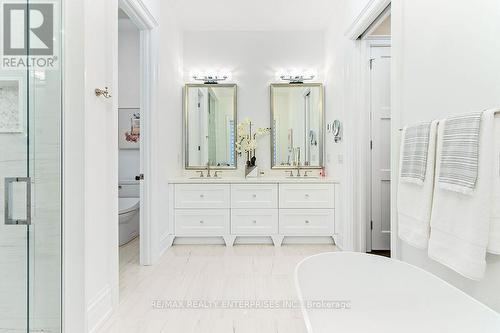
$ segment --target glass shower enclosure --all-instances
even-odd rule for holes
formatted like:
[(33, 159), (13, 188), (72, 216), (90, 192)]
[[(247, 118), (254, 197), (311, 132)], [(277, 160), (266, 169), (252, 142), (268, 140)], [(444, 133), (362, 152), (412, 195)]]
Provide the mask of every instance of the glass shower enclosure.
[(55, 0), (0, 0), (1, 33), (0, 98), (0, 332), (61, 332), (62, 240), (62, 166), (61, 159), (62, 145), (61, 128), (62, 124), (61, 35), (61, 1)]

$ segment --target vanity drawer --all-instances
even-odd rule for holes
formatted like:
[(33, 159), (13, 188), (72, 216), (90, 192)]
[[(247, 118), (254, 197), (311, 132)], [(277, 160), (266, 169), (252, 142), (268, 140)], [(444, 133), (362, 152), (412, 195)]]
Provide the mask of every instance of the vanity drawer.
[(175, 234), (179, 236), (191, 236), (195, 237), (202, 236), (222, 236), (230, 233), (230, 211), (227, 209), (207, 209), (205, 210), (175, 210)]
[(334, 232), (334, 209), (281, 209), (279, 215), (279, 233), (283, 235), (300, 236), (311, 236), (332, 235)]
[(275, 184), (236, 184), (231, 186), (231, 208), (260, 208), (264, 209), (273, 208), (278, 208), (278, 186)]
[(280, 208), (307, 208), (334, 209), (334, 185), (330, 184), (280, 184)]
[(221, 208), (230, 208), (230, 186), (225, 184), (180, 184), (175, 186), (175, 208), (179, 209), (200, 208), (220, 209)]
[(273, 235), (278, 233), (278, 209), (233, 209), (231, 215), (231, 234), (236, 235)]

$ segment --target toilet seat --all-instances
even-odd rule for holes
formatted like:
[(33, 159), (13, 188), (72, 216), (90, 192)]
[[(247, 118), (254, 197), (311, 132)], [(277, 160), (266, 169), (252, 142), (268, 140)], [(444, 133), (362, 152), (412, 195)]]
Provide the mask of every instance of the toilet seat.
[(119, 215), (125, 214), (136, 210), (139, 208), (139, 198), (119, 198)]

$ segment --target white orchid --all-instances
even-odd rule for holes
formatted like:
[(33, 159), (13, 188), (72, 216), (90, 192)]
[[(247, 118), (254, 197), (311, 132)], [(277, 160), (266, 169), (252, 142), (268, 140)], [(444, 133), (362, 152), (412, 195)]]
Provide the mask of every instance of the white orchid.
[(270, 128), (259, 128), (252, 134), (252, 122), (250, 118), (245, 118), (242, 122), (237, 125), (237, 138), (235, 146), (236, 152), (241, 155), (244, 152), (250, 153), (256, 150), (258, 145), (257, 142), (257, 138), (264, 135), (270, 133)]

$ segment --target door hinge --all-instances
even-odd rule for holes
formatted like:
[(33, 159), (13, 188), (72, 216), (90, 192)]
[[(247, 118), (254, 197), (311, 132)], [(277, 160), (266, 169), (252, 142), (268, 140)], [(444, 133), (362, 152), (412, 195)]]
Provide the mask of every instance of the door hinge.
[(143, 180), (144, 180), (144, 174), (140, 173), (142, 174), (137, 175), (135, 178), (136, 181)]
[(373, 230), (373, 221), (370, 221), (370, 229)]
[(373, 150), (373, 140), (370, 140), (370, 150)]

